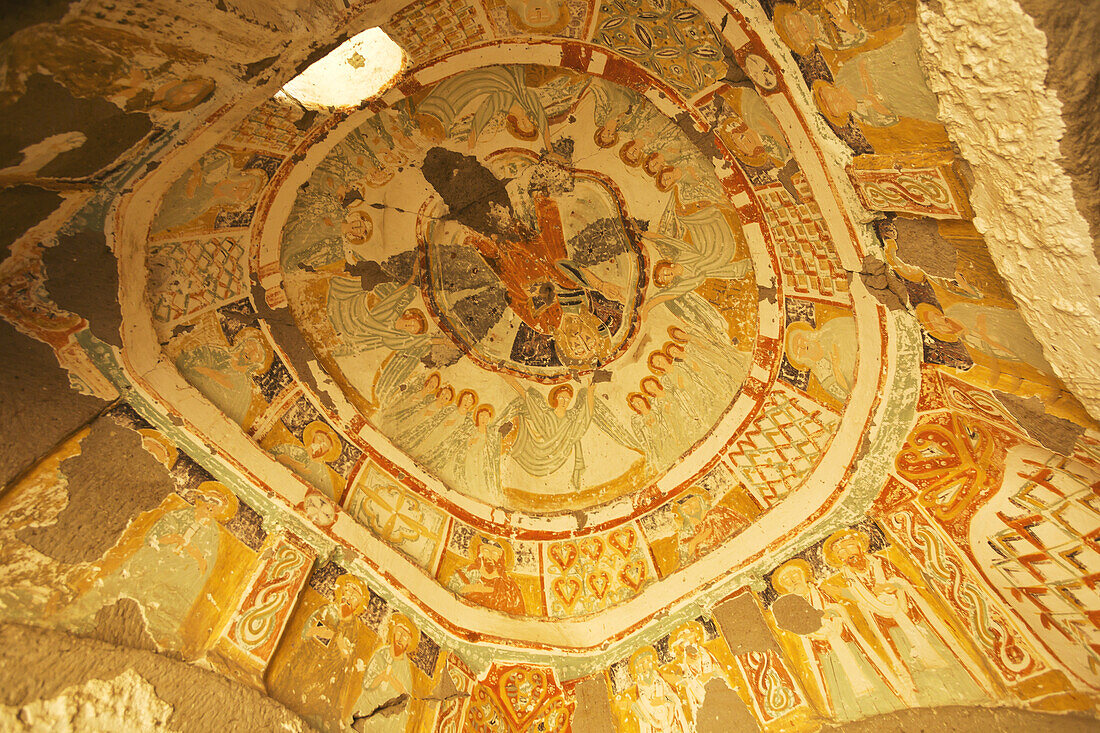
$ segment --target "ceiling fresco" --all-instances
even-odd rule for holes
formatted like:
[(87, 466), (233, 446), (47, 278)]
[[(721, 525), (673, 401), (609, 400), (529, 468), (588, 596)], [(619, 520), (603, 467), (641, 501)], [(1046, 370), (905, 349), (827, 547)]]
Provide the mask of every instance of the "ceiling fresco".
[[(676, 125), (640, 94), (596, 77), (539, 66), (489, 66), (452, 76), (370, 118), (347, 136), (320, 161), (288, 214), (279, 253), (288, 300), (306, 339), (366, 422), (451, 489), (487, 504), (537, 513), (588, 508), (632, 493), (662, 475), (721, 421), (748, 372), (756, 339), (756, 282), (737, 210), (726, 197), (711, 164)], [(660, 215), (643, 221), (630, 214), (656, 211)], [(730, 403), (712, 398), (717, 384)]]
[[(345, 10), (320, 9), (335, 37), (379, 25), (406, 55), (394, 81), (356, 107), (304, 106), (282, 87), (304, 64), (219, 67), (215, 54), (130, 40), (112, 18), (66, 20), (60, 40), (98, 22), (73, 53), (94, 56), (140, 46), (149, 91), (177, 75), (214, 87), (181, 106), (116, 89), (133, 68), (108, 68), (103, 103), (159, 126), (84, 189), (67, 190), (52, 235), (23, 237), (0, 267), (0, 316), (50, 348), (76, 388), (112, 404), (12, 481), (0, 501), (0, 619), (91, 634), (132, 601), (153, 646), (262, 690), (320, 730), (700, 732), (719, 718), (729, 730), (805, 731), (916, 707), (1008, 706), (1046, 712), (1093, 711), (1100, 688), (1095, 574), (1100, 571), (1100, 426), (1051, 368), (973, 220), (968, 173), (953, 149), (922, 71), (916, 3), (897, 1), (719, 3), (711, 0), (420, 0)], [(64, 271), (48, 253), (93, 231), (105, 251), (119, 306), (112, 335), (48, 274)], [(86, 465), (109, 445), (145, 477), (82, 550), (57, 548), (64, 527), (112, 506), (90, 490), (112, 482)], [(0, 89), (17, 99), (47, 81), (85, 99), (94, 80), (73, 70), (38, 73), (12, 59)], [(62, 166), (84, 144), (73, 135), (31, 152)], [(237, 47), (291, 54), (237, 29)], [(229, 97), (231, 78), (258, 79)]]
[[(210, 257), (211, 239), (182, 237), (188, 228), (250, 225), (252, 281), (226, 284), (252, 298), (153, 315), (163, 345), (184, 377), (306, 485), (335, 523), (353, 520), (461, 601), (518, 617), (577, 618), (624, 604), (763, 521), (765, 534), (724, 555), (740, 565), (781, 534), (781, 519), (763, 519), (812, 477), (842, 423), (860, 368), (872, 394), (883, 377), (885, 313), (865, 299), (859, 327), (843, 259), (858, 246), (832, 192), (829, 222), (774, 112), (749, 77), (718, 85), (691, 105), (646, 69), (574, 43), (544, 45), (557, 64), (502, 64), (515, 49), (507, 44), (412, 68), (406, 83), (298, 146), (297, 165), (268, 174), (264, 154), (245, 151), (237, 133), (210, 151), (167, 191), (153, 220), (153, 250), (194, 261)], [(853, 433), (834, 447), (832, 473), (844, 473), (869, 426), (871, 400), (849, 418)], [(154, 303), (184, 303), (194, 279), (157, 276), (148, 293)], [(789, 514), (807, 523), (829, 512), (840, 496), (820, 487)], [(786, 242), (765, 233), (769, 215), (789, 222)], [(491, 563), (501, 563), (507, 576), (487, 586), (478, 577)], [(278, 312), (283, 325), (273, 329), (263, 310)], [(253, 184), (270, 176), (260, 199)], [(787, 284), (779, 268), (798, 273)]]

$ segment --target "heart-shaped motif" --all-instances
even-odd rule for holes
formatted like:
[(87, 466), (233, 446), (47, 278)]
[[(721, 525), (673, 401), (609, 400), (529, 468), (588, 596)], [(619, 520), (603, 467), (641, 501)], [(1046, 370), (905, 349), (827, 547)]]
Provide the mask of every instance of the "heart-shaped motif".
[(624, 584), (630, 586), (635, 592), (639, 589), (646, 579), (646, 566), (639, 560), (635, 560), (626, 564), (621, 570), (619, 574), (619, 578)]
[(577, 556), (577, 548), (575, 544), (571, 543), (557, 543), (549, 546), (548, 553), (552, 561), (560, 568), (563, 573), (567, 571), (575, 563)]
[(568, 607), (572, 607), (576, 601), (581, 588), (580, 582), (574, 578), (568, 577), (556, 579), (552, 585), (553, 592), (562, 603)]
[(633, 530), (629, 527), (622, 527), (612, 532), (608, 538), (608, 543), (625, 558), (629, 555), (636, 543), (636, 536)]
[(596, 598), (602, 601), (607, 592), (610, 582), (610, 576), (603, 570), (587, 575), (586, 582), (588, 588)]
[(592, 563), (596, 563), (602, 555), (604, 550), (604, 546), (602, 540), (597, 537), (588, 537), (581, 541), (580, 547), (585, 556), (589, 558)]
[(513, 668), (504, 672), (499, 678), (498, 689), (507, 715), (517, 724), (515, 729), (524, 729), (528, 721), (533, 718), (542, 707), (549, 695), (549, 687), (546, 675), (542, 670), (536, 669)]

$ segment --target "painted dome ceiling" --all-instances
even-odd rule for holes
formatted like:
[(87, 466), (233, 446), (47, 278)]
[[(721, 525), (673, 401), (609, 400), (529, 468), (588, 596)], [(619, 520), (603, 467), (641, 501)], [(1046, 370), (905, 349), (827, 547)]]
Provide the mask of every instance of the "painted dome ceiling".
[[(1033, 333), (994, 263), (998, 222), (976, 224), (977, 188), (939, 117), (947, 89), (922, 71), (916, 5), (902, 2), (722, 4), (708, 0), (422, 0), (340, 17), (332, 37), (378, 24), (405, 54), (401, 70), (359, 105), (328, 108), (295, 92), (288, 68), (235, 99), (209, 95), (231, 84), (191, 58), (185, 91), (162, 91), (153, 120), (179, 138), (171, 146), (152, 135), (104, 197), (80, 202), (73, 215), (100, 222), (118, 260), (122, 342), (116, 349), (21, 285), (3, 313), (50, 344), (86, 392), (121, 395), (131, 407), (113, 409), (181, 485), (170, 508), (238, 538), (232, 588), (208, 598), (241, 609), (207, 646), (214, 666), (271, 689), (299, 685), (353, 614), (375, 638), (415, 645), (421, 693), (453, 664), (471, 700), (456, 716), (477, 730), (475, 684), (498, 690), (482, 711), (515, 729), (565, 730), (578, 681), (597, 675), (621, 730), (694, 730), (697, 704), (684, 702), (680, 727), (645, 726), (643, 682), (690, 644), (709, 645), (762, 730), (800, 730), (908, 706), (1044, 697), (1051, 710), (1075, 709), (1077, 689), (1100, 690), (1100, 663), (1094, 642), (1096, 606), (1076, 591), (1092, 585), (1100, 453), (1091, 382), (1060, 379), (1069, 358)], [(1073, 622), (1048, 622), (1055, 607), (1023, 604), (1024, 540), (1054, 552)], [(362, 42), (323, 69), (334, 76), (380, 62)], [(729, 638), (744, 613), (770, 643), (740, 650)], [(836, 675), (866, 682), (863, 692), (882, 702), (860, 712), (856, 687), (837, 690)], [(921, 675), (939, 671), (959, 695), (936, 698)], [(163, 117), (179, 110), (194, 116), (188, 128)], [(279, 636), (299, 624), (302, 643)], [(539, 699), (522, 699), (520, 676)], [(1034, 519), (1045, 535), (1018, 529)]]
[[(707, 83), (722, 62), (722, 36), (698, 11), (684, 6), (652, 19), (654, 39), (671, 49), (675, 30), (700, 44), (680, 63), (641, 64), (599, 46), (560, 40), (522, 47), (534, 63), (514, 63), (520, 47), (507, 43), (450, 53), (409, 69), (399, 85), (359, 111), (333, 115), (283, 161), (241, 148), (237, 132), (205, 153), (163, 196), (151, 225), (150, 258), (209, 259), (212, 241), (186, 232), (248, 226), (245, 270), (224, 273), (226, 290), (246, 295), (213, 307), (188, 308), (193, 281), (161, 276), (150, 282), (149, 298), (161, 345), (185, 379), (257, 443), (264, 461), (282, 464), (304, 482), (299, 499), (333, 532), (367, 533), (397, 552), (389, 573), (455, 593), (462, 565), (484, 552), (503, 553), (519, 587), (510, 595), (457, 593), (456, 601), (524, 619), (584, 619), (632, 602), (632, 623), (691, 593), (664, 590), (673, 575), (688, 588), (748, 564), (795, 525), (810, 526), (839, 507), (835, 488), (871, 436), (872, 411), (889, 407), (893, 389), (911, 397), (918, 364), (914, 331), (891, 334), (887, 312), (867, 291), (853, 295), (849, 273), (861, 263), (854, 227), (818, 158), (791, 152), (811, 139), (772, 66), (746, 29), (726, 23), (739, 42), (722, 72), (733, 80)], [(671, 542), (683, 522), (704, 519), (714, 528), (690, 547)], [(647, 25), (636, 23), (628, 39), (611, 16), (602, 23), (608, 44), (641, 43)], [(517, 636), (530, 643), (543, 634), (535, 624)], [(900, 358), (902, 371), (885, 384), (885, 369)], [(485, 632), (504, 624), (487, 614)]]

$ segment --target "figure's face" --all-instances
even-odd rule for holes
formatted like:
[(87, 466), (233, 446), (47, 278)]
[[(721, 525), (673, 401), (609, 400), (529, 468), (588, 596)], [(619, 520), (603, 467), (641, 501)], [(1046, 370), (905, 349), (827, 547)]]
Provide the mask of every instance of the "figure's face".
[(817, 338), (808, 332), (802, 332), (794, 335), (791, 339), (788, 348), (790, 357), (799, 364), (811, 364), (815, 363), (821, 359), (823, 355), (823, 350)]
[(645, 415), (649, 413), (650, 409), (646, 401), (641, 396), (635, 396), (630, 398), (630, 407), (636, 412), (641, 415)]
[(808, 578), (805, 572), (802, 568), (795, 566), (791, 566), (782, 570), (773, 577), (773, 585), (785, 593), (792, 593), (804, 596), (809, 593)]
[(774, 71), (771, 67), (761, 56), (755, 54), (751, 54), (746, 57), (745, 64), (745, 71), (753, 82), (759, 87), (765, 90), (770, 90), (775, 89), (778, 83), (776, 75)]
[(481, 545), (478, 555), (491, 565), (497, 566), (501, 565), (503, 558), (503, 549), (492, 545)]
[(762, 139), (758, 133), (743, 122), (727, 132), (727, 137), (735, 153), (743, 157), (756, 157), (765, 152)]
[(418, 317), (406, 310), (394, 323), (395, 328), (401, 331), (414, 335), (418, 334), (422, 332), (422, 324)]
[(826, 114), (835, 118), (844, 119), (857, 109), (857, 100), (847, 89), (830, 84), (823, 84), (819, 96)]
[(175, 84), (164, 91), (163, 98), (163, 106), (175, 110), (185, 110), (190, 109), (196, 105), (213, 91), (213, 83), (207, 79), (196, 78)]
[(858, 538), (854, 537), (844, 537), (833, 544), (833, 551), (836, 557), (845, 565), (856, 567), (862, 566), (864, 559), (865, 559), (862, 544)]
[(932, 332), (932, 335), (942, 338), (956, 338), (961, 334), (965, 332), (965, 328), (957, 321), (947, 316), (940, 311), (934, 308), (921, 309), (920, 314), (924, 321), (928, 330)]
[(656, 659), (654, 655), (647, 654), (637, 658), (635, 666), (635, 671), (639, 677), (647, 678), (652, 675), (656, 667)]
[(468, 393), (462, 395), (459, 401), (458, 408), (463, 411), (467, 411), (472, 408), (475, 402), (473, 396)]
[(206, 497), (199, 497), (194, 506), (194, 513), (197, 520), (201, 521), (210, 519), (216, 516), (221, 507), (221, 503)]
[(253, 337), (250, 337), (240, 344), (238, 360), (237, 361), (238, 365), (245, 368), (258, 366), (263, 363), (264, 357), (264, 349), (257, 339)]
[(524, 12), (524, 22), (529, 26), (533, 28), (541, 28), (552, 24), (557, 21), (560, 12), (557, 3), (547, 0), (529, 0), (526, 4)]
[(702, 521), (705, 513), (703, 502), (697, 497), (693, 496), (684, 501), (680, 506), (680, 514), (686, 521), (693, 525)]
[(328, 453), (333, 446), (331, 439), (326, 433), (319, 431), (313, 437), (310, 444), (309, 451), (312, 458), (317, 459)]
[(660, 171), (657, 176), (656, 182), (658, 187), (662, 190), (666, 190), (682, 178), (683, 174), (681, 170), (677, 167), (667, 167)]
[(438, 390), (442, 381), (438, 375), (432, 375), (426, 380), (424, 388), (425, 392), (434, 392)]
[(664, 353), (657, 353), (651, 360), (652, 365), (657, 369), (667, 371), (671, 369), (673, 364), (672, 360)]
[(783, 29), (791, 43), (792, 50), (802, 54), (813, 46), (815, 38), (811, 16), (804, 11), (798, 10), (788, 14), (782, 22)]
[(487, 426), (491, 420), (492, 416), (490, 412), (486, 410), (480, 410), (475, 413), (474, 420), (475, 426), (480, 427)]
[(571, 319), (563, 323), (556, 335), (556, 340), (559, 348), (564, 355), (574, 361), (581, 363), (593, 360), (597, 355), (599, 344), (599, 336), (595, 328), (587, 322), (579, 319)]
[(677, 344), (672, 344), (667, 347), (667, 351), (670, 358), (674, 360), (684, 358), (685, 351), (683, 347)]
[(526, 135), (530, 135), (537, 132), (537, 128), (528, 115), (522, 108), (517, 105), (513, 105), (511, 109), (516, 129), (522, 134)]
[(339, 611), (342, 617), (346, 618), (352, 615), (359, 607), (363, 600), (363, 596), (357, 587), (352, 585), (345, 586), (340, 600)]
[(656, 266), (654, 270), (654, 283), (661, 288), (668, 287), (672, 282), (683, 270), (682, 266), (678, 264), (665, 262)]
[(411, 641), (411, 636), (407, 628), (403, 625), (398, 624), (394, 627), (392, 640), (393, 650), (395, 655), (399, 656), (407, 650)]
[(356, 213), (349, 216), (345, 221), (344, 226), (344, 230), (346, 238), (351, 244), (362, 244), (366, 242), (372, 234), (373, 227), (369, 220), (364, 219), (360, 214)]
[(237, 202), (244, 202), (249, 200), (259, 185), (259, 180), (257, 176), (251, 174), (247, 174), (234, 185), (233, 196)]

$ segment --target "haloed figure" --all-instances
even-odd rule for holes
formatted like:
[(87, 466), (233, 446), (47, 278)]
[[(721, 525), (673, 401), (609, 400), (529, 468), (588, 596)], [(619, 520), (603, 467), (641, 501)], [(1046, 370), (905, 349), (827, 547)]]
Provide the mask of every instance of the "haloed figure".
[(568, 256), (558, 204), (550, 193), (533, 185), (523, 194), (534, 221), (524, 220), (515, 208), (504, 183), (474, 157), (436, 147), (427, 152), (422, 173), (449, 208), (449, 217), (466, 227), (464, 245), (475, 248), (503, 285), (509, 307), (532, 332), (553, 337), (555, 354), (566, 367), (586, 368), (599, 364), (610, 352), (611, 342), (607, 326), (594, 314), (595, 298), (620, 301), (624, 294), (616, 287), (575, 262)]

